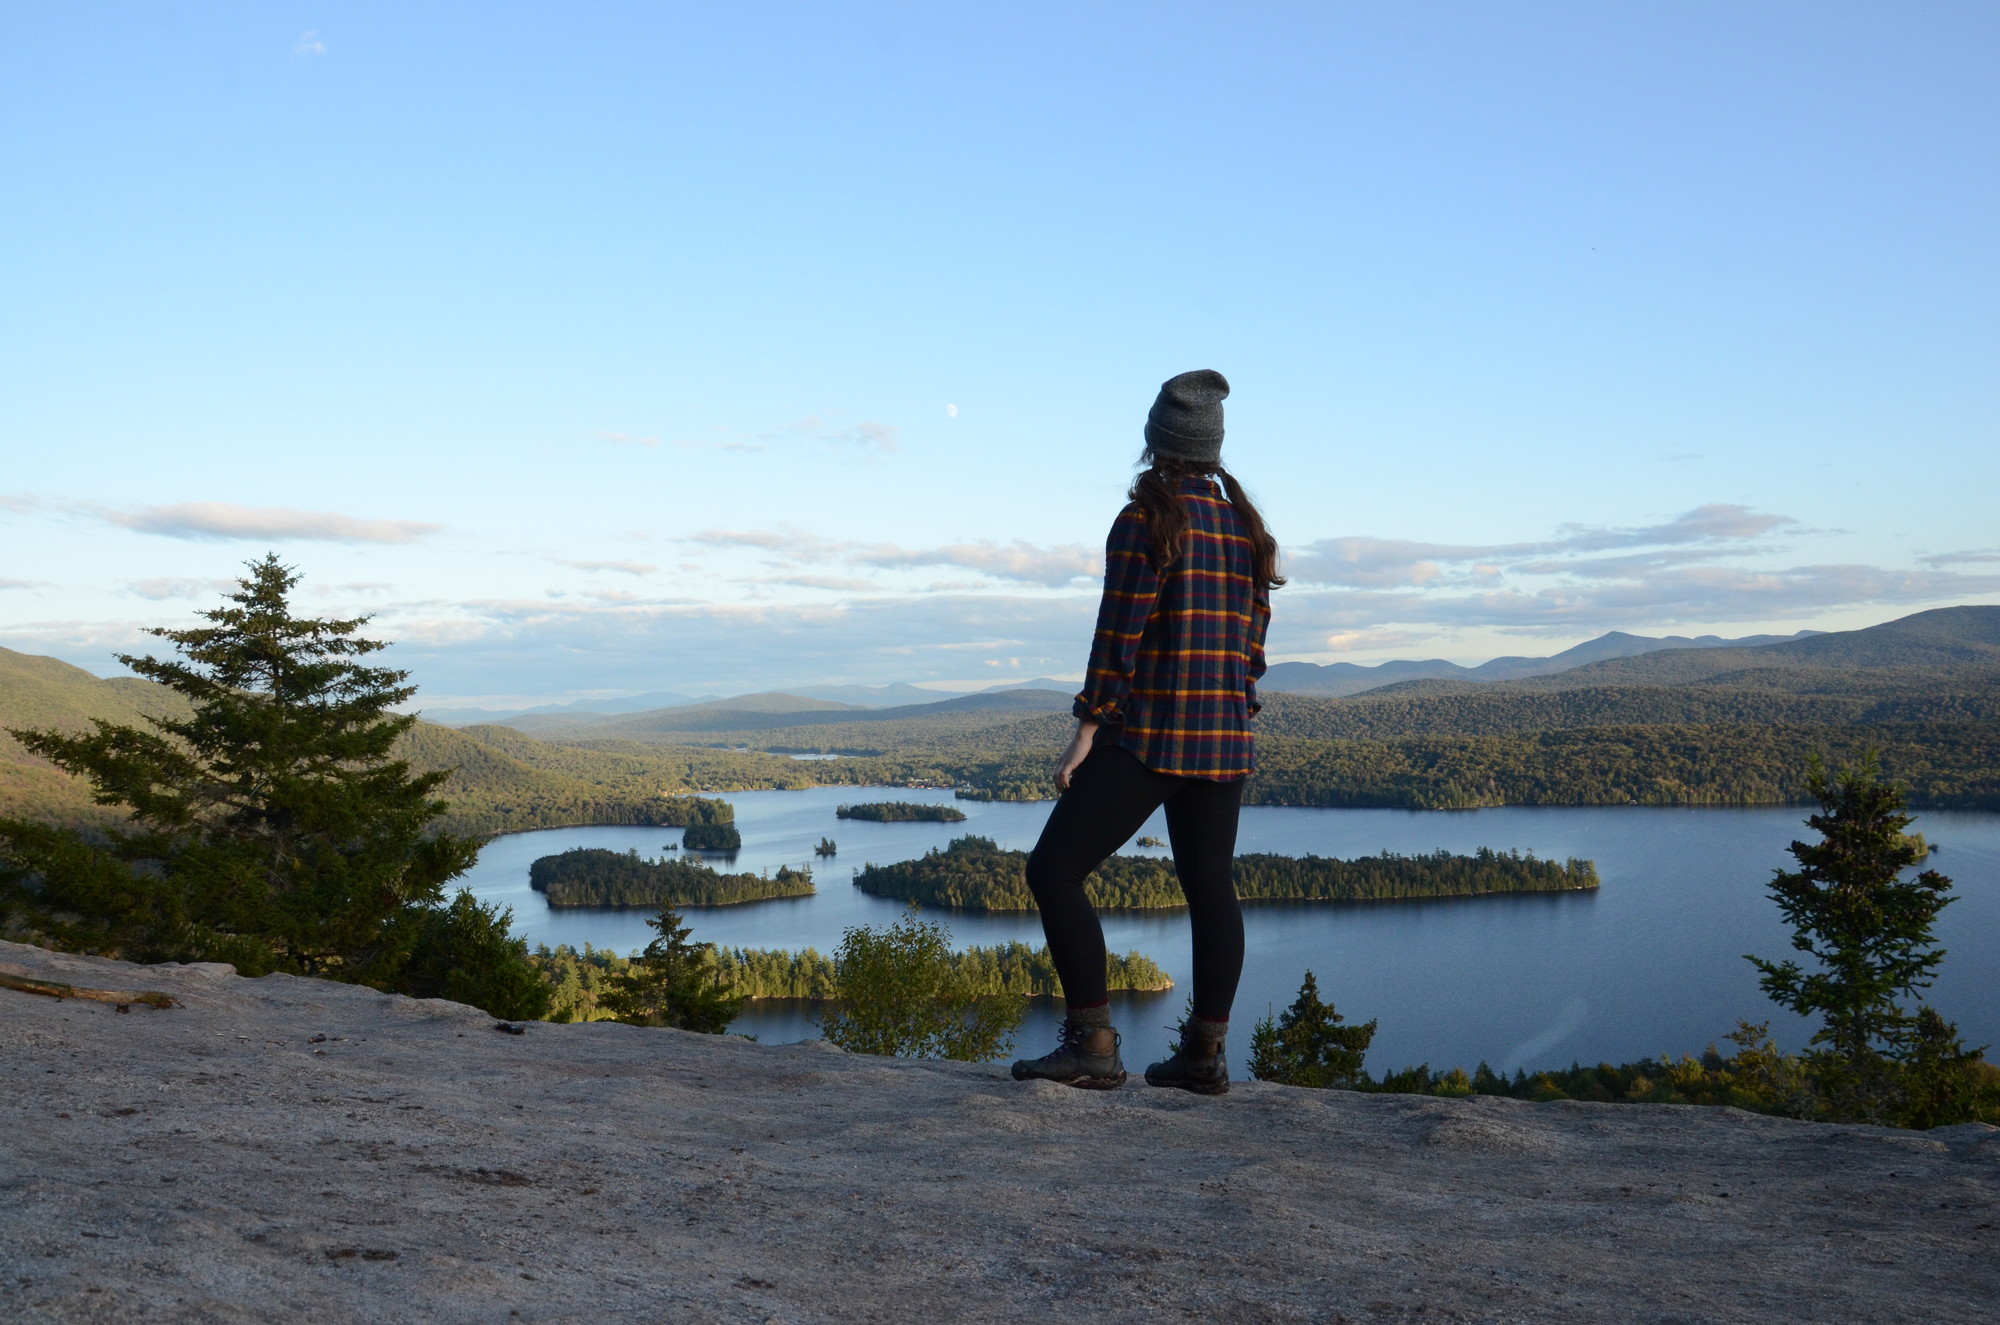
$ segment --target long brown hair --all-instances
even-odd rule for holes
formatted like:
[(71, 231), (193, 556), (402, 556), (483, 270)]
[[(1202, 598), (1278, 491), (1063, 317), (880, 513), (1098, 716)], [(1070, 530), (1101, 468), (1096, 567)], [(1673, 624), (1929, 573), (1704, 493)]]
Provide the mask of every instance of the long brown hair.
[(1178, 494), (1181, 479), (1188, 476), (1214, 476), (1220, 480), (1229, 500), (1242, 520), (1253, 550), (1253, 573), (1263, 587), (1274, 590), (1287, 582), (1277, 569), (1278, 544), (1240, 482), (1219, 464), (1156, 456), (1149, 447), (1142, 455), (1141, 463), (1147, 465), (1135, 478), (1127, 496), (1143, 510), (1151, 537), (1155, 567), (1164, 573), (1185, 551), (1191, 522)]

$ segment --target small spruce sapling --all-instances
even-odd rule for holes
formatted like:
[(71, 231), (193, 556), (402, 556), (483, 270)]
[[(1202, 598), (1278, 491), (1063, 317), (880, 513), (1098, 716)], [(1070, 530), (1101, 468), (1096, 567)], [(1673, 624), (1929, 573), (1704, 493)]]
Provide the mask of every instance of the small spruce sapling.
[(1931, 924), (1950, 901), (1951, 880), (1932, 868), (1904, 877), (1932, 853), (1920, 834), (1911, 834), (1901, 790), (1884, 779), (1872, 754), (1857, 766), (1830, 772), (1818, 759), (1808, 768), (1807, 787), (1821, 807), (1808, 821), (1821, 840), (1790, 844), (1799, 869), (1775, 871), (1770, 892), (1793, 931), (1792, 947), (1814, 959), (1817, 969), (1750, 956), (1767, 996), (1800, 1015), (1822, 1019), (1805, 1059), (1826, 1116), (1834, 1120), (1894, 1124), (1923, 1119), (1957, 1120), (1953, 1110), (1977, 1109), (1970, 1099), (1951, 1104), (1956, 1086), (1972, 1082), (1980, 1053), (1963, 1048), (1955, 1027), (1929, 1008), (1906, 1009), (1902, 1001), (1929, 987), (1946, 952), (1935, 944)]
[(1274, 1020), (1268, 1017), (1260, 1021), (1252, 1033), (1251, 1073), (1260, 1080), (1314, 1088), (1363, 1088), (1368, 1082), (1363, 1062), (1378, 1024), (1375, 1019), (1359, 1025), (1344, 1025), (1333, 1004), (1321, 1001), (1315, 975), (1308, 969), (1295, 1002)]
[(713, 944), (690, 942), (691, 930), (671, 907), (665, 907), (647, 923), (658, 934), (598, 999), (599, 1006), (624, 1023), (647, 1026), (667, 1027), (712, 1034), (723, 1033), (739, 1012), (745, 999), (733, 989), (720, 967)]

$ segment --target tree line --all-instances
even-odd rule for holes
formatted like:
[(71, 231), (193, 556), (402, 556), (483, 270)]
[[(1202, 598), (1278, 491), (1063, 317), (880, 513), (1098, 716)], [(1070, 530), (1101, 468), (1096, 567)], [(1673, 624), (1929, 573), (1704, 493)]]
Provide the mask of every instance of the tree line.
[[(1350, 860), (1258, 853), (1237, 856), (1233, 867), (1237, 893), (1244, 900), (1297, 901), (1364, 901), (1587, 889), (1599, 886), (1595, 865), (1588, 860), (1544, 861), (1530, 854), (1481, 848), (1473, 855), (1387, 853)], [(924, 905), (966, 910), (1025, 911), (1037, 909), (1025, 879), (1026, 852), (1003, 849), (986, 837), (966, 836), (913, 860), (886, 865), (868, 864), (855, 874), (854, 885), (871, 894)], [(1186, 904), (1171, 860), (1143, 856), (1113, 856), (1086, 880), (1086, 896), (1100, 909), (1180, 908)]]
[[(827, 1002), (843, 998), (838, 961), (811, 948), (797, 950), (716, 947), (711, 962), (719, 986), (746, 1000), (785, 999)], [(615, 1019), (617, 1014), (603, 1000), (614, 981), (629, 974), (640, 955), (625, 956), (586, 944), (581, 951), (568, 945), (539, 945), (530, 957), (553, 991), (549, 1020), (560, 1022)], [(1060, 983), (1047, 947), (1014, 942), (993, 946), (976, 946), (948, 954), (948, 963), (958, 984), (974, 996), (1042, 997), (1060, 995)], [(1107, 954), (1108, 988), (1118, 991), (1158, 992), (1173, 988), (1173, 979), (1148, 956), (1135, 952)]]
[[(1813, 757), (1849, 763), (1874, 750), (1884, 770), (1905, 787), (1912, 807), (2000, 810), (2000, 720), (1965, 719), (1868, 725), (1664, 724), (1368, 739), (1318, 740), (1266, 735), (1259, 740), (1258, 771), (1245, 783), (1245, 804), (1356, 808), (1465, 809), (1507, 805), (1670, 805), (1743, 806), (1810, 803), (1803, 771)], [(959, 797), (973, 800), (1021, 801), (1054, 798), (1047, 759), (1041, 750), (994, 750), (985, 758), (932, 759), (925, 767), (960, 781)]]
[(744, 872), (723, 874), (703, 862), (678, 859), (645, 859), (634, 849), (623, 853), (600, 848), (576, 848), (536, 859), (530, 866), (530, 887), (545, 894), (551, 907), (722, 906), (768, 899), (807, 896), (815, 892), (810, 869), (781, 866), (774, 875)]

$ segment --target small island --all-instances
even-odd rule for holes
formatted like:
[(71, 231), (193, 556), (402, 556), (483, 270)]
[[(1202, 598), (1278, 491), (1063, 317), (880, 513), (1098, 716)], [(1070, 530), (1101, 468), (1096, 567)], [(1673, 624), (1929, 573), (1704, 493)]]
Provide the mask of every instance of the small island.
[(822, 857), (832, 857), (837, 855), (837, 845), (834, 840), (823, 836), (819, 843), (815, 848), (815, 855)]
[(907, 802), (879, 802), (839, 806), (836, 813), (839, 818), (889, 823), (896, 822), (963, 822), (967, 814), (953, 806)]
[(702, 852), (733, 852), (741, 848), (741, 839), (739, 831), (733, 822), (691, 824), (684, 829), (681, 846), (683, 850)]
[(622, 853), (599, 848), (578, 848), (537, 859), (530, 867), (531, 887), (546, 894), (550, 907), (596, 907), (723, 906), (770, 899), (809, 896), (815, 891), (810, 870), (781, 867), (774, 876), (746, 873), (723, 874), (703, 863), (678, 860), (647, 860), (634, 851)]
[(1159, 848), (1167, 846), (1166, 842), (1156, 836), (1146, 835), (1136, 838), (1135, 845), (1142, 847)]
[[(1476, 854), (1383, 855), (1348, 859), (1251, 853), (1235, 858), (1237, 892), (1244, 901), (1371, 901), (1587, 890), (1599, 886), (1595, 865), (1587, 860), (1555, 861), (1482, 847)], [(917, 859), (886, 865), (867, 864), (853, 876), (855, 885), (869, 894), (943, 908), (982, 911), (1030, 911), (1037, 908), (1024, 880), (1025, 852), (1003, 850), (987, 837), (967, 836)], [(1171, 862), (1158, 858), (1115, 855), (1086, 880), (1086, 892), (1093, 905), (1106, 909), (1180, 908), (1186, 904)]]

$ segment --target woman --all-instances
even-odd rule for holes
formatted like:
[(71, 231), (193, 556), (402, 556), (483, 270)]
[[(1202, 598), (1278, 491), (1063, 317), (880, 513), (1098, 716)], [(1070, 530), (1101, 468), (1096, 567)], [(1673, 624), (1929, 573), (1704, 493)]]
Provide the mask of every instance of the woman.
[(1109, 1013), (1104, 938), (1083, 886), (1087, 876), (1164, 805), (1175, 864), (1193, 925), (1193, 1007), (1173, 1056), (1146, 1069), (1147, 1084), (1218, 1095), (1229, 1089), (1223, 1046), (1244, 952), (1242, 921), (1231, 874), (1243, 781), (1253, 768), (1253, 730), (1271, 590), (1279, 585), (1276, 544), (1244, 490), (1220, 463), (1227, 381), (1217, 371), (1179, 374), (1163, 384), (1146, 423), (1144, 465), (1108, 538), (1105, 585), (1085, 685), (1073, 705), (1079, 727), (1053, 774), (1060, 796), (1026, 868), (1068, 1006), (1058, 1048), (1044, 1057), (1014, 1063), (1014, 1078), (1051, 1080), (1086, 1088), (1116, 1088), (1127, 1080)]

